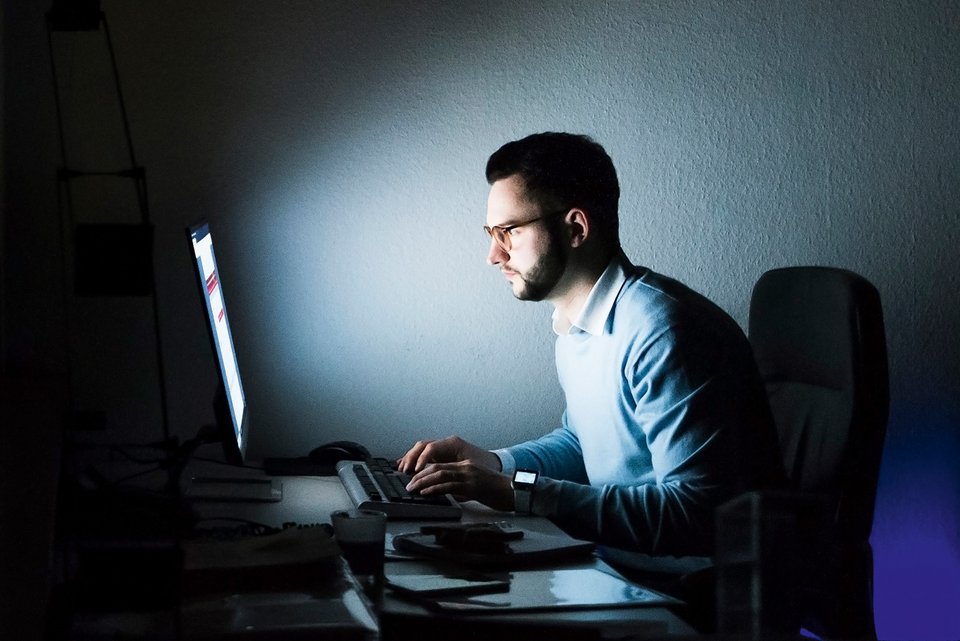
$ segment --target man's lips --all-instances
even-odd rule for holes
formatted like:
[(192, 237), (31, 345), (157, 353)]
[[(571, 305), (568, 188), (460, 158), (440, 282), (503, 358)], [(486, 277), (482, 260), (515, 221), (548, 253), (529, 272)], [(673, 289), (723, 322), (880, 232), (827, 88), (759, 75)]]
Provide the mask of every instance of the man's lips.
[(507, 269), (501, 269), (501, 271), (505, 278), (509, 279), (517, 274), (517, 272)]

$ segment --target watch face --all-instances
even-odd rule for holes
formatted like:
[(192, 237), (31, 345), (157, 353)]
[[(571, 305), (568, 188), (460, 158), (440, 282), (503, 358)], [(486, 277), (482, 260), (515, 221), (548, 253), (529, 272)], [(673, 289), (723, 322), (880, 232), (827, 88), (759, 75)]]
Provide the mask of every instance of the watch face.
[(538, 476), (538, 472), (533, 472), (521, 470), (517, 470), (514, 477), (514, 483), (521, 484), (532, 484), (536, 482)]

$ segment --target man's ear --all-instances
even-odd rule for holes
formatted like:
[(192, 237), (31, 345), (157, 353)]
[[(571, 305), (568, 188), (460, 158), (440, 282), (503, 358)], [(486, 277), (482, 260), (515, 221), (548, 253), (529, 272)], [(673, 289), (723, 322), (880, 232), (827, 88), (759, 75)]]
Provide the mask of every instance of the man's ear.
[(574, 248), (582, 246), (587, 239), (590, 232), (590, 218), (584, 210), (577, 208), (573, 208), (567, 212), (565, 219), (569, 236), (570, 246)]

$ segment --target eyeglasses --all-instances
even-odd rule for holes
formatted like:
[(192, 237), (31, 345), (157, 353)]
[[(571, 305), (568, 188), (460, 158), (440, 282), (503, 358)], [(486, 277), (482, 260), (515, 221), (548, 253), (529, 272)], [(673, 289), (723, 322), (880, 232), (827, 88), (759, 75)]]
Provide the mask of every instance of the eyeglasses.
[(484, 231), (495, 240), (499, 247), (505, 252), (509, 252), (512, 247), (511, 232), (515, 229), (532, 224), (539, 221), (565, 214), (568, 210), (564, 209), (556, 212), (549, 213), (533, 219), (516, 224), (504, 226), (496, 225), (483, 227)]

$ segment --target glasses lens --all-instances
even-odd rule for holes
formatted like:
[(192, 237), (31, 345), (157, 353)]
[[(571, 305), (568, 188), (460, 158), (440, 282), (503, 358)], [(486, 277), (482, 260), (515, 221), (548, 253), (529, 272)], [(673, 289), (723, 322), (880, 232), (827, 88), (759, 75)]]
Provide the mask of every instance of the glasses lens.
[(494, 227), (494, 238), (504, 251), (509, 251), (511, 247), (510, 234), (506, 231), (498, 227)]
[(505, 251), (509, 251), (511, 246), (509, 233), (497, 226), (492, 227), (484, 226), (483, 228), (486, 233), (493, 238), (496, 243)]

